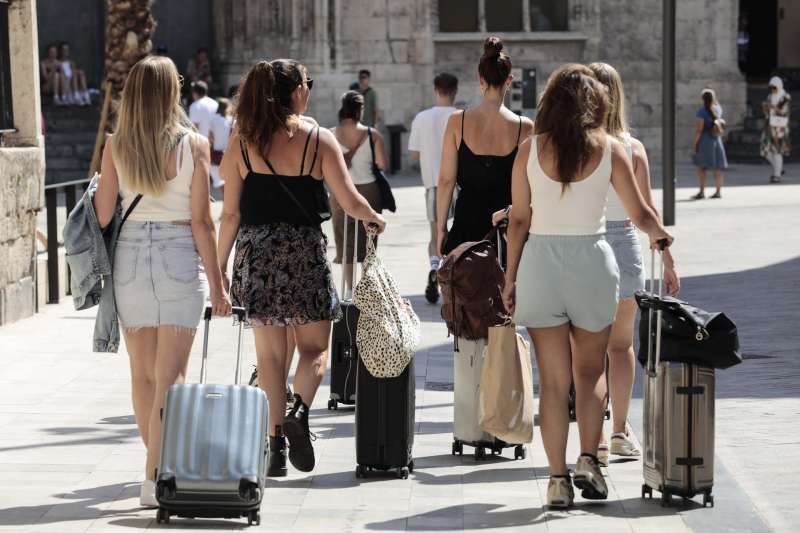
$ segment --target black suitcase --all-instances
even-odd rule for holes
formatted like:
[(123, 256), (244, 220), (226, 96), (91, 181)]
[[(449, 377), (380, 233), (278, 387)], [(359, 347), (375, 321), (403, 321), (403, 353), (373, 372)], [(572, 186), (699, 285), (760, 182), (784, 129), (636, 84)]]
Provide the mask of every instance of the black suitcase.
[[(352, 302), (352, 290), (348, 296), (346, 291), (344, 265), (343, 260), (342, 269), (342, 280), (340, 289), (342, 317), (333, 324), (332, 331), (330, 353), (331, 366), (330, 377), (330, 397), (328, 403), (328, 410), (336, 410), (339, 404), (354, 405), (356, 400), (356, 378), (358, 367), (358, 353), (356, 343), (356, 335), (359, 312)], [(343, 258), (347, 258), (347, 215), (344, 214), (344, 227)], [(353, 274), (351, 287), (355, 285), (357, 265), (356, 260), (357, 244), (353, 248)], [(355, 232), (354, 244), (357, 243), (359, 220), (354, 224)]]
[(359, 399), (356, 405), (356, 456), (357, 460), (356, 477), (364, 478), (370, 470), (394, 471), (399, 478), (406, 479), (414, 466), (412, 453), (415, 425), (415, 385), (414, 358), (410, 362), (402, 374), (395, 378), (376, 378), (371, 375), (362, 362), (358, 362), (357, 395)]

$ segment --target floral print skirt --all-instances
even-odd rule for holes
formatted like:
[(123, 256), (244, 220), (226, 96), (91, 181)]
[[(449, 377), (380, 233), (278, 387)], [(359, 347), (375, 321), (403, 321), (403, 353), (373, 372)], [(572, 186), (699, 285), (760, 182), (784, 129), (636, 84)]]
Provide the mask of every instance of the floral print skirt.
[(319, 227), (301, 226), (285, 223), (271, 223), (265, 225), (241, 226), (237, 236), (231, 290), (232, 304), (246, 309), (246, 323), (251, 326), (271, 325), (276, 326), (302, 325), (312, 322), (337, 319), (341, 313), (338, 296), (333, 282), (331, 268), (326, 256), (327, 238)]

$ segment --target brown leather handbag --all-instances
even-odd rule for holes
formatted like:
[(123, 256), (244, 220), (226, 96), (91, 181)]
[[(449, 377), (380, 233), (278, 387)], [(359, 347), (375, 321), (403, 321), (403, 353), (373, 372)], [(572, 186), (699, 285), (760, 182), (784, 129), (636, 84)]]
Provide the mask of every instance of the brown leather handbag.
[(484, 240), (463, 243), (451, 251), (444, 259), (437, 274), (442, 296), (441, 314), (447, 325), (450, 334), (471, 340), (488, 338), (488, 328), (506, 323), (509, 317), (502, 302), (502, 291), (504, 283), (504, 274), (498, 262), (496, 246), (493, 241), (497, 238), (497, 230), (493, 229)]

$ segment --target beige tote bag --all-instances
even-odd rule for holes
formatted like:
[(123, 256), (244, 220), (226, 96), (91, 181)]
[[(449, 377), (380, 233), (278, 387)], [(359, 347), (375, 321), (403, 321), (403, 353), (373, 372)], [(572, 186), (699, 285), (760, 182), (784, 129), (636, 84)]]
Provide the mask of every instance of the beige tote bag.
[(483, 363), (479, 403), (479, 424), (483, 430), (510, 444), (522, 444), (531, 442), (533, 437), (534, 414), (533, 405), (534, 398), (529, 343), (518, 334), (513, 324), (489, 328), (488, 342)]

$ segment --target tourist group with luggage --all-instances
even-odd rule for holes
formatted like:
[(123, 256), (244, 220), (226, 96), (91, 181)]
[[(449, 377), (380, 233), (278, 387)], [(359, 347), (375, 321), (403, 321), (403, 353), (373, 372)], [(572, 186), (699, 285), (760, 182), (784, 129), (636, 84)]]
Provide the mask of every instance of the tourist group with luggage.
[[(343, 95), (339, 127), (328, 131), (306, 114), (314, 80), (305, 66), (291, 59), (261, 60), (243, 78), (232, 106), (233, 126), (217, 170), (226, 188), (218, 236), (209, 201), (210, 143), (195, 130), (180, 104), (181, 86), (175, 65), (166, 57), (148, 56), (132, 68), (122, 94), (115, 133), (106, 142), (100, 172), (69, 218), (64, 234), (76, 308), (98, 307), (93, 346), (96, 351), (117, 351), (121, 330), (130, 358), (134, 414), (147, 454), (140, 504), (158, 508), (159, 522), (175, 516), (245, 517), (257, 524), (266, 478), (287, 476), (287, 466), (310, 473), (316, 462), (309, 412), (331, 358), (331, 408), (356, 403), (356, 476), (384, 469), (406, 478), (413, 469), (415, 390), (413, 354), (420, 341), (420, 322), (377, 253), (377, 238), (387, 225), (380, 211), (396, 207), (383, 171), (386, 161), (381, 134), (361, 123), (365, 99), (355, 90)], [(641, 453), (626, 421), (636, 367), (633, 340), (637, 308), (649, 310), (640, 335), (656, 358), (645, 362), (659, 401), (645, 399), (645, 409), (671, 407), (671, 419), (646, 411), (646, 424), (678, 424), (683, 408), (660, 376), (666, 374), (706, 407), (692, 412), (710, 413), (711, 435), (691, 449), (710, 422), (688, 414), (689, 451), (671, 445), (685, 471), (707, 467), (713, 456), (713, 367), (723, 367), (699, 343), (715, 338), (715, 351), (738, 357), (734, 326), (723, 314), (703, 312), (671, 297), (644, 291), (644, 269), (637, 229), (644, 232), (664, 263), (660, 285), (673, 297), (680, 287), (669, 245), (674, 241), (660, 220), (651, 197), (648, 160), (642, 143), (629, 135), (621, 78), (610, 64), (563, 64), (548, 78), (535, 123), (510, 111), (503, 103), (512, 81), (510, 58), (499, 37), (489, 37), (476, 69), (483, 98), (478, 105), (458, 111), (453, 105), (459, 80), (445, 72), (435, 78), (436, 106), (419, 114), (412, 125), (408, 149), (420, 162), (431, 231), (426, 299), (442, 303), (442, 315), (454, 340), (454, 454), (474, 446), (476, 458), (513, 446), (519, 459), (533, 436), (533, 388), (529, 345), (515, 330), (526, 327), (535, 352), (539, 378), (539, 424), (550, 471), (547, 504), (555, 509), (572, 506), (576, 486), (587, 499), (607, 499), (608, 491), (601, 466), (608, 466), (608, 454), (638, 457)], [(234, 386), (205, 383), (210, 317), (234, 314), (240, 327)], [(649, 486), (666, 494), (710, 496), (710, 485), (697, 486), (658, 464)], [(242, 324), (251, 327), (255, 340), (258, 388), (240, 384)], [(200, 384), (186, 377), (189, 355), (201, 318), (205, 323)], [(338, 290), (333, 279), (322, 223), (331, 218), (343, 274)], [(580, 454), (571, 472), (566, 455), (571, 388), (580, 439)], [(287, 409), (287, 363), (295, 345), (298, 356), (292, 395)], [(609, 440), (602, 425), (609, 398), (613, 425)], [(687, 439), (661, 429), (653, 431), (653, 439)], [(697, 461), (698, 445), (712, 454)], [(686, 352), (706, 361), (680, 359)], [(644, 442), (663, 451), (663, 442)]]

